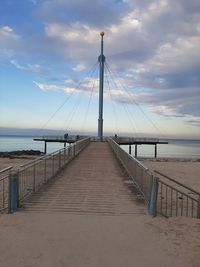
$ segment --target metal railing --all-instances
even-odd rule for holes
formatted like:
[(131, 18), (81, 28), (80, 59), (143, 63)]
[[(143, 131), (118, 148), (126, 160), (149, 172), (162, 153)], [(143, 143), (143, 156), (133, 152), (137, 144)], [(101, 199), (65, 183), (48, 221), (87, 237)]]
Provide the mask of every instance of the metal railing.
[(24, 200), (25, 200), (31, 195), (39, 190), (43, 184), (47, 182), (61, 171), (64, 166), (76, 156), (89, 144), (90, 140), (89, 138), (85, 138), (71, 145), (66, 148), (59, 150), (55, 152), (39, 158), (39, 159), (24, 165), (19, 171), (19, 204), (22, 205)]
[[(38, 158), (23, 165), (17, 170), (18, 182), (18, 206), (22, 206), (24, 201), (40, 189), (42, 185), (46, 183), (62, 170), (64, 166), (81, 152), (90, 142), (90, 138), (87, 138), (80, 140), (64, 149), (59, 150), (55, 152)], [(9, 210), (10, 200), (9, 201), (10, 195), (10, 183), (9, 174), (4, 177), (0, 179), (0, 212), (4, 212)]]
[(155, 142), (155, 143), (159, 142), (159, 139), (157, 138), (151, 138), (145, 137), (147, 138), (131, 137), (115, 136), (111, 137), (113, 139), (118, 143), (122, 143), (125, 142), (123, 143), (131, 142), (129, 143), (134, 142), (132, 143), (137, 142), (135, 143), (140, 142), (144, 143), (148, 142), (146, 143), (151, 142)]
[(11, 166), (8, 167), (0, 171), (0, 213), (1, 213), (8, 209), (9, 190), (9, 173), (13, 167)]
[(167, 217), (178, 216), (183, 216), (195, 218), (200, 218), (200, 193), (177, 181), (157, 171), (154, 171), (156, 178), (158, 182), (157, 205), (157, 212)]
[(0, 178), (2, 178), (6, 176), (8, 173), (9, 175), (10, 170), (14, 167), (10, 166), (1, 170), (0, 171)]
[(142, 194), (147, 205), (149, 204), (150, 197), (153, 179), (153, 175), (146, 166), (145, 166), (135, 158), (131, 156), (120, 147), (112, 138), (107, 138), (108, 142), (112, 148), (117, 157), (120, 161), (123, 166), (126, 170), (130, 177), (131, 177), (137, 188), (141, 193)]
[(87, 138), (87, 136), (79, 135), (70, 135), (64, 136), (66, 135), (60, 136), (55, 136), (51, 135), (49, 136), (44, 136), (36, 138), (33, 139), (35, 139), (48, 140), (46, 141), (51, 140), (59, 140), (57, 141), (62, 140), (60, 141), (66, 140), (67, 143), (67, 140), (71, 140), (75, 141), (80, 140)]
[(133, 180), (136, 186), (142, 194), (147, 205), (151, 215), (156, 216), (157, 213), (162, 215), (166, 217), (179, 216), (183, 216), (195, 218), (200, 218), (200, 193), (177, 181), (157, 171), (152, 172), (142, 164), (136, 159), (132, 157), (119, 146), (113, 139), (109, 138), (108, 141), (114, 152), (129, 175)]

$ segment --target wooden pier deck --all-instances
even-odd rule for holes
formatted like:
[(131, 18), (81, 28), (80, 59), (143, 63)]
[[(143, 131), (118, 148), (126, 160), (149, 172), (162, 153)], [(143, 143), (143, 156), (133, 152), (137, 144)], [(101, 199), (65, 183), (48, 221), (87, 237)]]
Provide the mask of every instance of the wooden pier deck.
[(137, 191), (133, 185), (132, 179), (131, 181), (125, 172), (119, 165), (119, 164), (107, 142), (91, 142), (90, 144), (79, 156), (74, 159), (58, 177), (50, 182), (43, 190), (38, 192), (34, 196), (25, 206), (25, 210), (29, 211), (56, 212), (66, 212), (82, 214), (95, 214), (116, 215), (125, 214), (146, 213), (146, 209), (139, 199)]

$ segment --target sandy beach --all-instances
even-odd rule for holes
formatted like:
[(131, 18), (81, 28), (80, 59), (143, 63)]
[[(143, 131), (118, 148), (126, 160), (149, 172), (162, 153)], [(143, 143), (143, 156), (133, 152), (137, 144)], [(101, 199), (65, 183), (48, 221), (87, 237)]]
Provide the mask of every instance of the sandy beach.
[[(12, 215), (0, 215), (0, 266), (5, 267), (18, 266), (22, 267), (31, 266), (52, 267), (56, 266), (83, 267), (147, 267), (151, 266), (158, 267), (172, 266), (179, 267), (200, 267), (200, 220), (182, 217), (172, 218), (167, 219), (159, 216), (155, 218), (151, 218), (146, 211), (142, 214), (137, 212), (130, 215), (102, 215), (74, 214), (51, 211), (47, 209), (42, 212), (40, 210), (28, 212), (22, 210)], [(200, 164), (199, 160), (189, 159), (185, 160), (181, 159), (143, 159), (142, 162), (152, 170), (156, 169), (192, 187), (197, 190), (200, 190), (200, 183), (199, 178), (200, 168)], [(12, 165), (16, 167), (30, 159), (5, 159), (0, 158), (0, 168)], [(51, 201), (55, 202), (59, 195)], [(139, 210), (136, 204), (136, 210)]]
[(29, 155), (23, 155), (21, 156), (9, 157), (1, 158), (0, 156), (0, 170), (1, 170), (8, 167), (12, 166), (14, 168), (12, 169), (16, 169), (20, 168), (20, 166), (28, 162), (37, 158), (39, 156)]
[(171, 158), (161, 158), (155, 159), (151, 158), (147, 159), (141, 158), (140, 161), (151, 170), (151, 171), (156, 170), (180, 182), (186, 185), (191, 188), (200, 192), (200, 159), (194, 159)]

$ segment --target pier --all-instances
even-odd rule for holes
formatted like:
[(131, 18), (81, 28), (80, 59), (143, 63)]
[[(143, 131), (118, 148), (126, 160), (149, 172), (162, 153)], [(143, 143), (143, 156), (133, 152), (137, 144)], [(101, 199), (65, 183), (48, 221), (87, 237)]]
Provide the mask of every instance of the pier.
[[(168, 144), (168, 142), (166, 141), (162, 141), (157, 138), (139, 138), (129, 137), (113, 136), (115, 137), (111, 137), (117, 144), (122, 145), (128, 145), (129, 147), (129, 154), (132, 154), (132, 147), (130, 146), (134, 145), (135, 147), (135, 154), (134, 154), (137, 159), (138, 155), (137, 149), (138, 145), (152, 145), (155, 147), (154, 154), (155, 158), (157, 158), (157, 153), (158, 148), (157, 145), (162, 144)], [(71, 136), (66, 137), (66, 138), (62, 136), (46, 136), (38, 138), (34, 138), (34, 141), (40, 141), (44, 142), (44, 152), (46, 155), (47, 151), (47, 144), (52, 142), (56, 143), (56, 142), (65, 144), (64, 145), (65, 148), (66, 146), (66, 144), (72, 144), (76, 142), (78, 140), (85, 138), (85, 136), (69, 135)], [(98, 138), (96, 137), (90, 137), (94, 140), (98, 141)]]
[[(199, 193), (165, 176), (163, 181), (161, 172), (154, 174), (137, 160), (124, 151), (112, 138), (107, 138), (104, 142), (94, 141), (90, 138), (84, 138), (56, 152), (40, 157), (34, 161), (29, 162), (20, 167), (18, 171), (3, 175), (0, 179), (0, 212), (17, 212), (13, 215), (2, 216), (0, 229), (1, 239), (0, 251), (2, 251), (0, 262), (1, 267), (12, 266), (14, 261), (17, 266), (28, 266), (31, 262), (39, 267), (48, 266), (79, 266), (83, 267), (94, 266), (100, 267), (105, 266), (148, 267), (150, 263), (154, 266), (170, 266), (174, 264), (181, 267), (184, 263), (176, 255), (166, 252), (166, 247), (171, 247), (174, 242), (166, 243), (166, 236), (160, 234), (164, 220), (161, 225), (147, 215), (155, 216), (158, 214), (166, 217), (175, 216), (183, 216), (200, 218)], [(5, 247), (9, 247), (9, 253), (4, 253)], [(154, 230), (159, 226), (159, 231)]]
[(138, 138), (130, 137), (122, 137), (116, 136), (112, 138), (116, 141), (114, 142), (118, 143), (120, 145), (128, 145), (129, 147), (129, 154), (132, 154), (132, 147), (130, 146), (134, 145), (135, 147), (135, 154), (134, 154), (137, 159), (138, 155), (138, 149), (137, 151), (138, 145), (153, 145), (155, 149), (154, 150), (154, 154), (155, 158), (157, 158), (157, 154), (158, 146), (156, 145), (163, 144), (168, 144), (168, 142), (166, 141), (162, 141), (157, 138), (142, 138), (136, 137)]
[(123, 170), (120, 166), (109, 145), (108, 142), (91, 142), (58, 176), (57, 178), (52, 180), (44, 189), (37, 192), (34, 197), (25, 203), (24, 208), (25, 211), (56, 212), (60, 212), (76, 214), (91, 214), (116, 215), (145, 214), (146, 212), (144, 205), (140, 202), (140, 198), (136, 196), (140, 193), (133, 185), (133, 182)]
[(83, 139), (84, 137), (85, 139), (85, 136), (75, 135), (70, 135), (69, 137), (68, 133), (66, 137), (65, 135), (63, 136), (47, 136), (39, 137), (32, 139), (35, 141), (40, 141), (44, 142), (44, 154), (47, 154), (47, 144), (50, 143), (63, 143), (64, 147), (66, 147), (66, 144), (72, 144), (79, 140)]

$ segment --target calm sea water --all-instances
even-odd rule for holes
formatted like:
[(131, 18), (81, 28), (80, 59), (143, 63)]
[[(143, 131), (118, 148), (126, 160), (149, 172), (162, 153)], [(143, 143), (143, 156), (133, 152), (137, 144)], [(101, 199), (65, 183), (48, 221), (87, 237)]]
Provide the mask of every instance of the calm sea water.
[[(169, 144), (158, 145), (158, 157), (167, 157), (174, 158), (178, 157), (185, 158), (200, 158), (200, 140), (178, 140), (172, 139), (174, 140), (168, 140)], [(4, 151), (25, 150), (37, 150), (44, 151), (44, 143), (39, 141), (33, 141), (32, 137), (7, 136), (6, 136), (0, 136), (0, 151)], [(154, 146), (150, 145), (142, 145), (138, 147), (138, 157), (154, 157)], [(47, 148), (47, 152), (50, 153), (59, 149), (63, 148), (63, 143), (48, 143)], [(128, 146), (122, 146), (127, 152), (128, 152)], [(134, 156), (134, 146), (132, 146), (132, 152)]]

